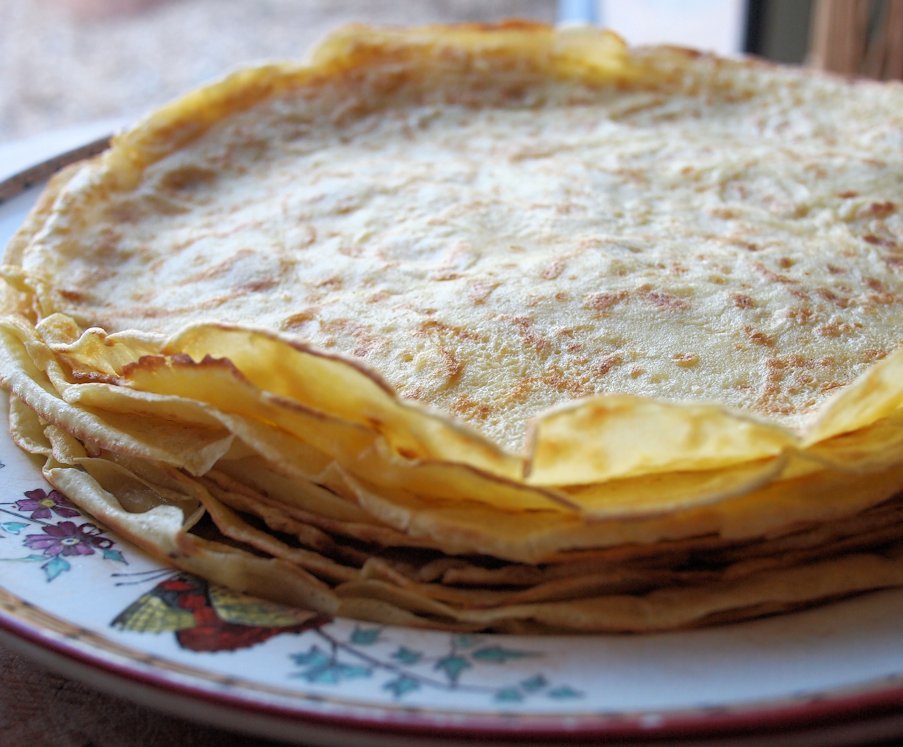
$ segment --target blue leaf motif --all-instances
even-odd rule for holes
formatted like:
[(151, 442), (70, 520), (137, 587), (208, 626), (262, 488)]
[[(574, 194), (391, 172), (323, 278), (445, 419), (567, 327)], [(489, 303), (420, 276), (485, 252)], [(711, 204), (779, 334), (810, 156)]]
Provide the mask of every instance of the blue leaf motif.
[(415, 679), (404, 675), (383, 684), (383, 689), (389, 691), (395, 699), (400, 699), (409, 693), (416, 691), (420, 689), (420, 683)]
[(483, 662), (489, 662), (502, 664), (510, 660), (536, 656), (536, 653), (505, 648), (501, 646), (496, 645), (478, 649), (472, 653), (474, 659)]
[(10, 534), (17, 535), (24, 529), (29, 527), (29, 523), (15, 522), (8, 522), (0, 524), (0, 528), (1, 528)]
[(312, 645), (307, 652), (292, 655), (291, 658), (294, 663), (300, 666), (313, 667), (329, 665), (330, 659), (329, 655), (316, 645)]
[(516, 687), (507, 687), (499, 690), (496, 694), (494, 699), (499, 702), (519, 702), (523, 700), (523, 696)]
[(372, 671), (369, 667), (344, 664), (337, 664), (336, 667), (342, 680), (346, 679), (367, 678), (372, 675)]
[(407, 665), (412, 665), (418, 663), (422, 658), (422, 653), (409, 649), (406, 647), (402, 646), (391, 655), (391, 658), (400, 663)]
[(583, 697), (583, 693), (574, 689), (566, 685), (564, 686), (560, 686), (553, 689), (548, 692), (548, 696), (557, 700)]
[(368, 667), (345, 664), (337, 661), (317, 645), (313, 645), (305, 652), (292, 655), (291, 659), (297, 665), (302, 667), (302, 671), (294, 675), (314, 684), (336, 684), (345, 680), (372, 676), (372, 671)]
[(371, 645), (377, 642), (382, 629), (381, 627), (364, 628), (356, 625), (350, 637), (350, 643), (357, 645)]
[(454, 654), (451, 654), (439, 659), (433, 668), (444, 673), (448, 680), (453, 683), (457, 683), (463, 671), (474, 666), (465, 657)]
[(45, 572), (47, 582), (51, 582), (60, 575), (60, 574), (70, 570), (71, 566), (66, 560), (59, 556), (55, 556), (41, 567)]
[[(539, 652), (506, 647), (486, 636), (453, 634), (446, 639), (450, 647), (446, 654), (438, 657), (398, 642), (390, 648), (385, 644), (365, 653), (354, 645), (369, 646), (375, 643), (390, 644), (396, 638), (391, 628), (356, 624), (350, 633), (337, 637), (322, 628), (312, 632), (324, 643), (310, 645), (307, 649), (291, 655), (291, 660), (297, 668), (290, 676), (321, 686), (340, 686), (348, 680), (364, 678), (373, 680), (372, 685), (379, 688), (396, 702), (403, 700), (413, 693), (428, 689), (451, 692), (464, 688), (494, 701), (498, 707), (510, 706), (540, 697), (562, 700), (586, 697), (584, 693), (568, 685), (551, 684), (544, 673), (538, 672), (510, 684), (500, 686), (478, 682), (478, 676), (472, 672), (466, 679), (463, 674), (472, 668), (476, 672), (486, 669), (485, 664), (497, 664), (520, 659), (544, 656)], [(440, 677), (423, 677), (417, 672), (430, 666)]]
[(103, 549), (103, 558), (109, 560), (125, 564), (128, 564), (123, 555), (122, 552), (116, 549)]
[(326, 666), (309, 668), (299, 676), (309, 682), (317, 684), (336, 684), (345, 680), (359, 678), (370, 677), (372, 673), (369, 668), (361, 666), (356, 666), (339, 663), (331, 663)]
[(534, 676), (522, 681), (520, 685), (524, 691), (532, 693), (542, 689), (548, 685), (548, 682), (542, 674), (538, 674)]

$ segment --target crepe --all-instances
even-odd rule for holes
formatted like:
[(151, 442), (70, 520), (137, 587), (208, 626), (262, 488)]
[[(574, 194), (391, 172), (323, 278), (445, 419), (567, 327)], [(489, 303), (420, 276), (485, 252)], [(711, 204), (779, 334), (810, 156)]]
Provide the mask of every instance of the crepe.
[(59, 174), (6, 252), (0, 374), (13, 402), (13, 436), (23, 448), (46, 457), (45, 476), (82, 506), (165, 560), (231, 586), (325, 612), (413, 625), (500, 630), (643, 631), (744, 618), (903, 582), (897, 493), (903, 488), (903, 283), (900, 276), (903, 227), (903, 86), (840, 80), (793, 69), (663, 47), (630, 49), (612, 33), (510, 22), (496, 26), (340, 30), (305, 62), (248, 69), (168, 105), (115, 139), (106, 153)]

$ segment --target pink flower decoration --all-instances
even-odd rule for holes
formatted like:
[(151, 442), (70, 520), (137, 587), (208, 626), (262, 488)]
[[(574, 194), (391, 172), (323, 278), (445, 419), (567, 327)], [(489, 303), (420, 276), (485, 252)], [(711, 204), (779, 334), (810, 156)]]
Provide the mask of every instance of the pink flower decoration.
[(95, 548), (103, 550), (110, 548), (115, 543), (102, 535), (102, 530), (93, 524), (87, 523), (78, 525), (70, 521), (64, 521), (55, 526), (47, 526), (42, 528), (43, 534), (30, 534), (25, 537), (25, 545), (31, 549), (39, 550), (46, 556), (54, 557), (60, 555), (66, 556), (94, 554)]
[(36, 489), (23, 493), (27, 498), (16, 502), (17, 509), (24, 512), (31, 512), (29, 518), (33, 520), (43, 520), (51, 518), (52, 514), (65, 518), (73, 518), (80, 515), (78, 510), (61, 494), (54, 489), (49, 493), (42, 489)]

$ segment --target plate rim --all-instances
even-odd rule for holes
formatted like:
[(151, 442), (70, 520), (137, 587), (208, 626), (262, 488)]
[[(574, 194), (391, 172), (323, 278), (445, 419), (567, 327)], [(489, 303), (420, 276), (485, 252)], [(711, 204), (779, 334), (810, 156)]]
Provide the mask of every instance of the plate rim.
[(82, 160), (98, 155), (107, 149), (113, 137), (113, 133), (108, 133), (75, 147), (54, 154), (45, 159), (12, 174), (0, 180), (0, 206), (32, 189), (39, 187), (46, 180), (67, 166)]
[[(345, 734), (373, 733), (425, 738), (438, 741), (477, 736), (494, 741), (520, 739), (576, 742), (596, 739), (647, 740), (766, 736), (805, 734), (816, 725), (820, 728), (864, 725), (890, 717), (903, 734), (903, 672), (867, 680), (863, 683), (739, 703), (664, 710), (553, 714), (507, 713), (502, 710), (484, 713), (401, 706), (388, 710), (384, 705), (298, 692), (298, 708), (222, 689), (197, 677), (183, 673), (181, 680), (138, 666), (145, 654), (117, 641), (116, 646), (136, 654), (132, 657), (107, 651), (85, 640), (49, 629), (8, 608), (11, 602), (24, 610), (34, 609), (62, 623), (66, 621), (9, 591), (0, 580), (0, 639), (15, 639), (17, 652), (57, 670), (63, 669), (58, 660), (88, 669), (81, 681), (144, 706), (192, 718), (191, 714), (135, 698), (95, 684), (87, 673), (99, 673), (164, 697), (202, 702), (209, 707), (237, 709), (282, 726), (336, 729)], [(41, 186), (55, 173), (77, 161), (99, 155), (107, 148), (113, 135), (104, 135), (74, 148), (64, 150), (0, 180), (0, 205)], [(315, 703), (329, 703), (335, 712), (316, 708)], [(108, 637), (92, 631), (91, 635), (106, 641)], [(280, 731), (271, 734), (284, 739), (287, 735)]]
[[(26, 645), (18, 649), (34, 660), (36, 650), (156, 693), (192, 702), (199, 701), (209, 707), (234, 709), (290, 727), (312, 727), (340, 729), (343, 733), (376, 733), (436, 739), (436, 727), (442, 727), (440, 738), (478, 737), (500, 741), (530, 737), (532, 742), (547, 739), (580, 741), (599, 739), (646, 740), (782, 735), (809, 732), (816, 724), (819, 728), (864, 725), (883, 718), (903, 716), (903, 673), (885, 676), (859, 684), (770, 699), (723, 705), (664, 710), (567, 714), (445, 711), (430, 707), (387, 708), (383, 705), (297, 692), (298, 705), (269, 702), (263, 697), (249, 697), (246, 690), (222, 690), (184, 671), (173, 677), (153, 668), (153, 661), (141, 662), (141, 658), (167, 660), (163, 655), (148, 655), (120, 642), (112, 642), (127, 653), (108, 652), (81, 637), (54, 631), (6, 608), (10, 602), (35, 610), (66, 625), (72, 624), (0, 586), (0, 632)], [(159, 705), (138, 700), (139, 705), (160, 709)], [(107, 636), (91, 631), (91, 636), (107, 641)], [(316, 708), (317, 703), (330, 704), (331, 710)], [(87, 677), (84, 684), (95, 684)]]

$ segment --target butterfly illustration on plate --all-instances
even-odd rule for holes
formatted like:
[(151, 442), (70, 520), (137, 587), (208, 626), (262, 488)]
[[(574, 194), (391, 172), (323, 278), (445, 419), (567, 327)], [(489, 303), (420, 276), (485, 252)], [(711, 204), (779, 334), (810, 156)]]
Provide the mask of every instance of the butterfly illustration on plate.
[(116, 629), (147, 633), (173, 632), (180, 647), (196, 652), (212, 653), (238, 650), (262, 643), (277, 635), (289, 633), (299, 633), (320, 627), (330, 621), (329, 617), (315, 612), (295, 609), (247, 596), (180, 572), (164, 579), (121, 612), (110, 624)]

